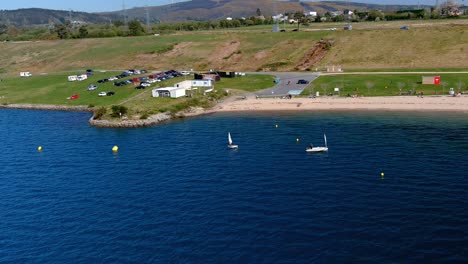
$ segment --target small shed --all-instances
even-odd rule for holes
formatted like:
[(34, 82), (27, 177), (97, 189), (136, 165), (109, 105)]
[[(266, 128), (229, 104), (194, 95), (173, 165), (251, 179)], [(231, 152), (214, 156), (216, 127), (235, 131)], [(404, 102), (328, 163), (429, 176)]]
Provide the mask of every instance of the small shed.
[(440, 76), (423, 76), (422, 79), (422, 84), (436, 84), (436, 85), (440, 84)]
[(164, 97), (177, 98), (182, 97), (186, 95), (186, 90), (185, 88), (177, 87), (166, 87), (162, 88), (152, 89), (152, 97)]

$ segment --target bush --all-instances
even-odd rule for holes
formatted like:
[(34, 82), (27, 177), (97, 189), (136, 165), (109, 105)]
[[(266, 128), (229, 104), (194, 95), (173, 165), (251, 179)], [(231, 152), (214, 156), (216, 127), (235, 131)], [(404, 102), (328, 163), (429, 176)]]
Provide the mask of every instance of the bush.
[(105, 107), (101, 107), (97, 109), (94, 113), (94, 119), (99, 119), (101, 118), (106, 114), (107, 110)]
[(124, 115), (128, 112), (128, 108), (124, 106), (116, 105), (115, 105), (111, 107), (112, 111), (112, 114), (110, 114), (114, 117), (121, 117), (119, 116)]
[(144, 114), (140, 116), (140, 119), (148, 119), (149, 118), (149, 114), (148, 113), (144, 113)]

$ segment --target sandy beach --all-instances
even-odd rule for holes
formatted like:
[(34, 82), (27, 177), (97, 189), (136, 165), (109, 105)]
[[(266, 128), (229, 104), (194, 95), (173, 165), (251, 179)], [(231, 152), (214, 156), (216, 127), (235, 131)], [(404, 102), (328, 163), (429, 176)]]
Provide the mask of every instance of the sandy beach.
[(426, 96), (422, 97), (410, 96), (394, 96), (392, 97), (329, 97), (284, 99), (276, 98), (265, 98), (257, 99), (254, 97), (249, 97), (245, 99), (228, 100), (217, 105), (209, 112), (225, 112), (248, 111), (298, 111), (305, 110), (309, 111), (314, 110), (392, 110), (415, 111), (455, 111), (468, 112), (468, 96), (453, 97), (447, 96)]

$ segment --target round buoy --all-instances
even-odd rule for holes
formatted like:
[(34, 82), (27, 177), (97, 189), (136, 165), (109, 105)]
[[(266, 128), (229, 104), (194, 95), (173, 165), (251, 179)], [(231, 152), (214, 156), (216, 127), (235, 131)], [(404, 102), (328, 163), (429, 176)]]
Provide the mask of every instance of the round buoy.
[(278, 128), (278, 124), (276, 124), (275, 127)]
[(112, 149), (113, 152), (118, 152), (118, 148), (119, 150), (118, 146), (114, 146)]
[(299, 142), (301, 140), (298, 138), (296, 138), (296, 142)]
[(42, 146), (40, 146), (37, 148), (40, 153), (42, 150)]
[(384, 173), (382, 171), (381, 173), (381, 177), (384, 177)]

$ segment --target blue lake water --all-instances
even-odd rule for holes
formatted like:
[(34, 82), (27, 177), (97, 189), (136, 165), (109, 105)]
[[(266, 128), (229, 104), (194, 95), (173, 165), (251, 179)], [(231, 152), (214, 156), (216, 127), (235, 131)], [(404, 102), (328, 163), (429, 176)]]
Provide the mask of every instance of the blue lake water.
[[(323, 263), (422, 263), (431, 262), (444, 263), (468, 262), (468, 226), (468, 113), (352, 112), (254, 113), (217, 114), (165, 123), (151, 128), (129, 129), (103, 129), (91, 127), (87, 124), (90, 113), (0, 110), (0, 263)], [(308, 144), (323, 145), (323, 131), (327, 134), (329, 150), (328, 154), (309, 154), (304, 151)], [(227, 150), (227, 134), (229, 130), (239, 150)], [(117, 144), (120, 149), (117, 155), (110, 150)], [(43, 146), (43, 152), (37, 152), (37, 146)]]

